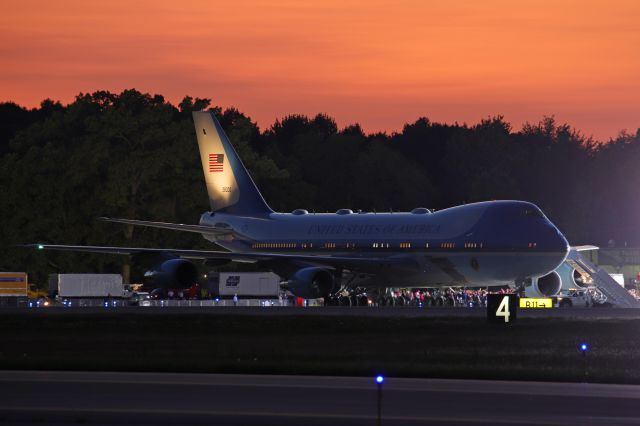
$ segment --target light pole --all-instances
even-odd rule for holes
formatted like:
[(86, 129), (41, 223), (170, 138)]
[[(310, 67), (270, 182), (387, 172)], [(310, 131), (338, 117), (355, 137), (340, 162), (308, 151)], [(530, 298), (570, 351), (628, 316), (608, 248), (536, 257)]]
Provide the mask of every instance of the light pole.
[(381, 426), (382, 408), (382, 386), (384, 382), (384, 377), (381, 375), (377, 375), (375, 379), (375, 381), (377, 385), (377, 426)]
[(587, 358), (587, 353), (589, 349), (589, 345), (586, 343), (581, 343), (579, 347), (580, 350), (583, 356), (583, 378), (586, 383), (587, 380), (588, 373)]

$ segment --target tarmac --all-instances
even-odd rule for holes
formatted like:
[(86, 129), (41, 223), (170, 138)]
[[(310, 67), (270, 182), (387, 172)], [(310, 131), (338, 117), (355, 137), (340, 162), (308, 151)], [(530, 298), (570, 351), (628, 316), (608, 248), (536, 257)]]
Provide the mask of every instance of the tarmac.
[[(194, 307), (121, 307), (111, 308), (97, 307), (61, 307), (57, 306), (42, 308), (0, 308), (0, 316), (22, 314), (29, 316), (70, 315), (93, 315), (97, 314), (116, 315), (120, 314), (149, 315), (222, 315), (255, 316), (324, 316), (369, 317), (397, 317), (412, 318), (416, 317), (453, 318), (464, 318), (468, 317), (487, 318), (486, 308), (440, 308), (392, 307), (306, 307)], [(573, 318), (596, 319), (640, 319), (640, 309), (606, 308), (548, 308), (546, 309), (519, 309), (517, 313), (518, 318)]]
[[(640, 424), (640, 386), (575, 383), (562, 383), (386, 378), (380, 388), (372, 378), (351, 377), (279, 376), (152, 373), (108, 373), (104, 372), (0, 371), (0, 424), (22, 425), (27, 424), (67, 425), (84, 424), (118, 425), (122, 424), (153, 425), (213, 424), (220, 425), (404, 425), (423, 424), (456, 425), (627, 425)], [(378, 421), (378, 406), (381, 415)]]

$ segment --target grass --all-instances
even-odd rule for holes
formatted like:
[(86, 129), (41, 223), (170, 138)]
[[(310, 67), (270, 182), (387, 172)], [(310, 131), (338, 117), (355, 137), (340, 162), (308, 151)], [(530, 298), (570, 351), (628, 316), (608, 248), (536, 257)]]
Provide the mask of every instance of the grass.
[[(623, 383), (640, 383), (640, 320), (630, 319), (589, 320), (548, 318), (542, 319), (522, 318), (512, 326), (495, 325), (478, 318), (380, 318), (297, 316), (161, 315), (103, 314), (32, 316), (6, 314), (0, 317), (0, 366), (4, 369), (24, 369), (191, 372), (335, 375), (372, 375), (379, 372), (390, 376), (483, 379), (576, 381)], [(590, 349), (585, 356), (578, 349), (581, 342), (588, 342)]]

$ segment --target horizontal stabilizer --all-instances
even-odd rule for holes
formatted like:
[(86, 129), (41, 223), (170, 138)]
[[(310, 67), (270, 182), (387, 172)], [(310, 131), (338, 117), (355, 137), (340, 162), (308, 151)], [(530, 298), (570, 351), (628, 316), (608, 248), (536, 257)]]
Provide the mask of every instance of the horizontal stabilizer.
[(599, 249), (599, 247), (592, 245), (583, 245), (581, 246), (572, 246), (569, 248), (573, 251), (577, 251), (578, 252), (582, 251), (597, 250)]
[(110, 222), (140, 226), (174, 230), (180, 231), (200, 233), (201, 234), (212, 234), (219, 235), (230, 234), (234, 231), (229, 225), (221, 224), (225, 226), (210, 226), (186, 224), (180, 224), (160, 222), (135, 220), (131, 219), (124, 219), (101, 217), (99, 220)]

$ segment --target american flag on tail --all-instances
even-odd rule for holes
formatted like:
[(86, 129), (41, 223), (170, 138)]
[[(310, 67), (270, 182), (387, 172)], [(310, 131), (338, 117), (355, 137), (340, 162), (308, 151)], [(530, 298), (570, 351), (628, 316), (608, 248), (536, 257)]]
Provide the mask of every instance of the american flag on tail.
[(209, 154), (209, 171), (212, 172), (223, 172), (223, 170), (224, 154)]

